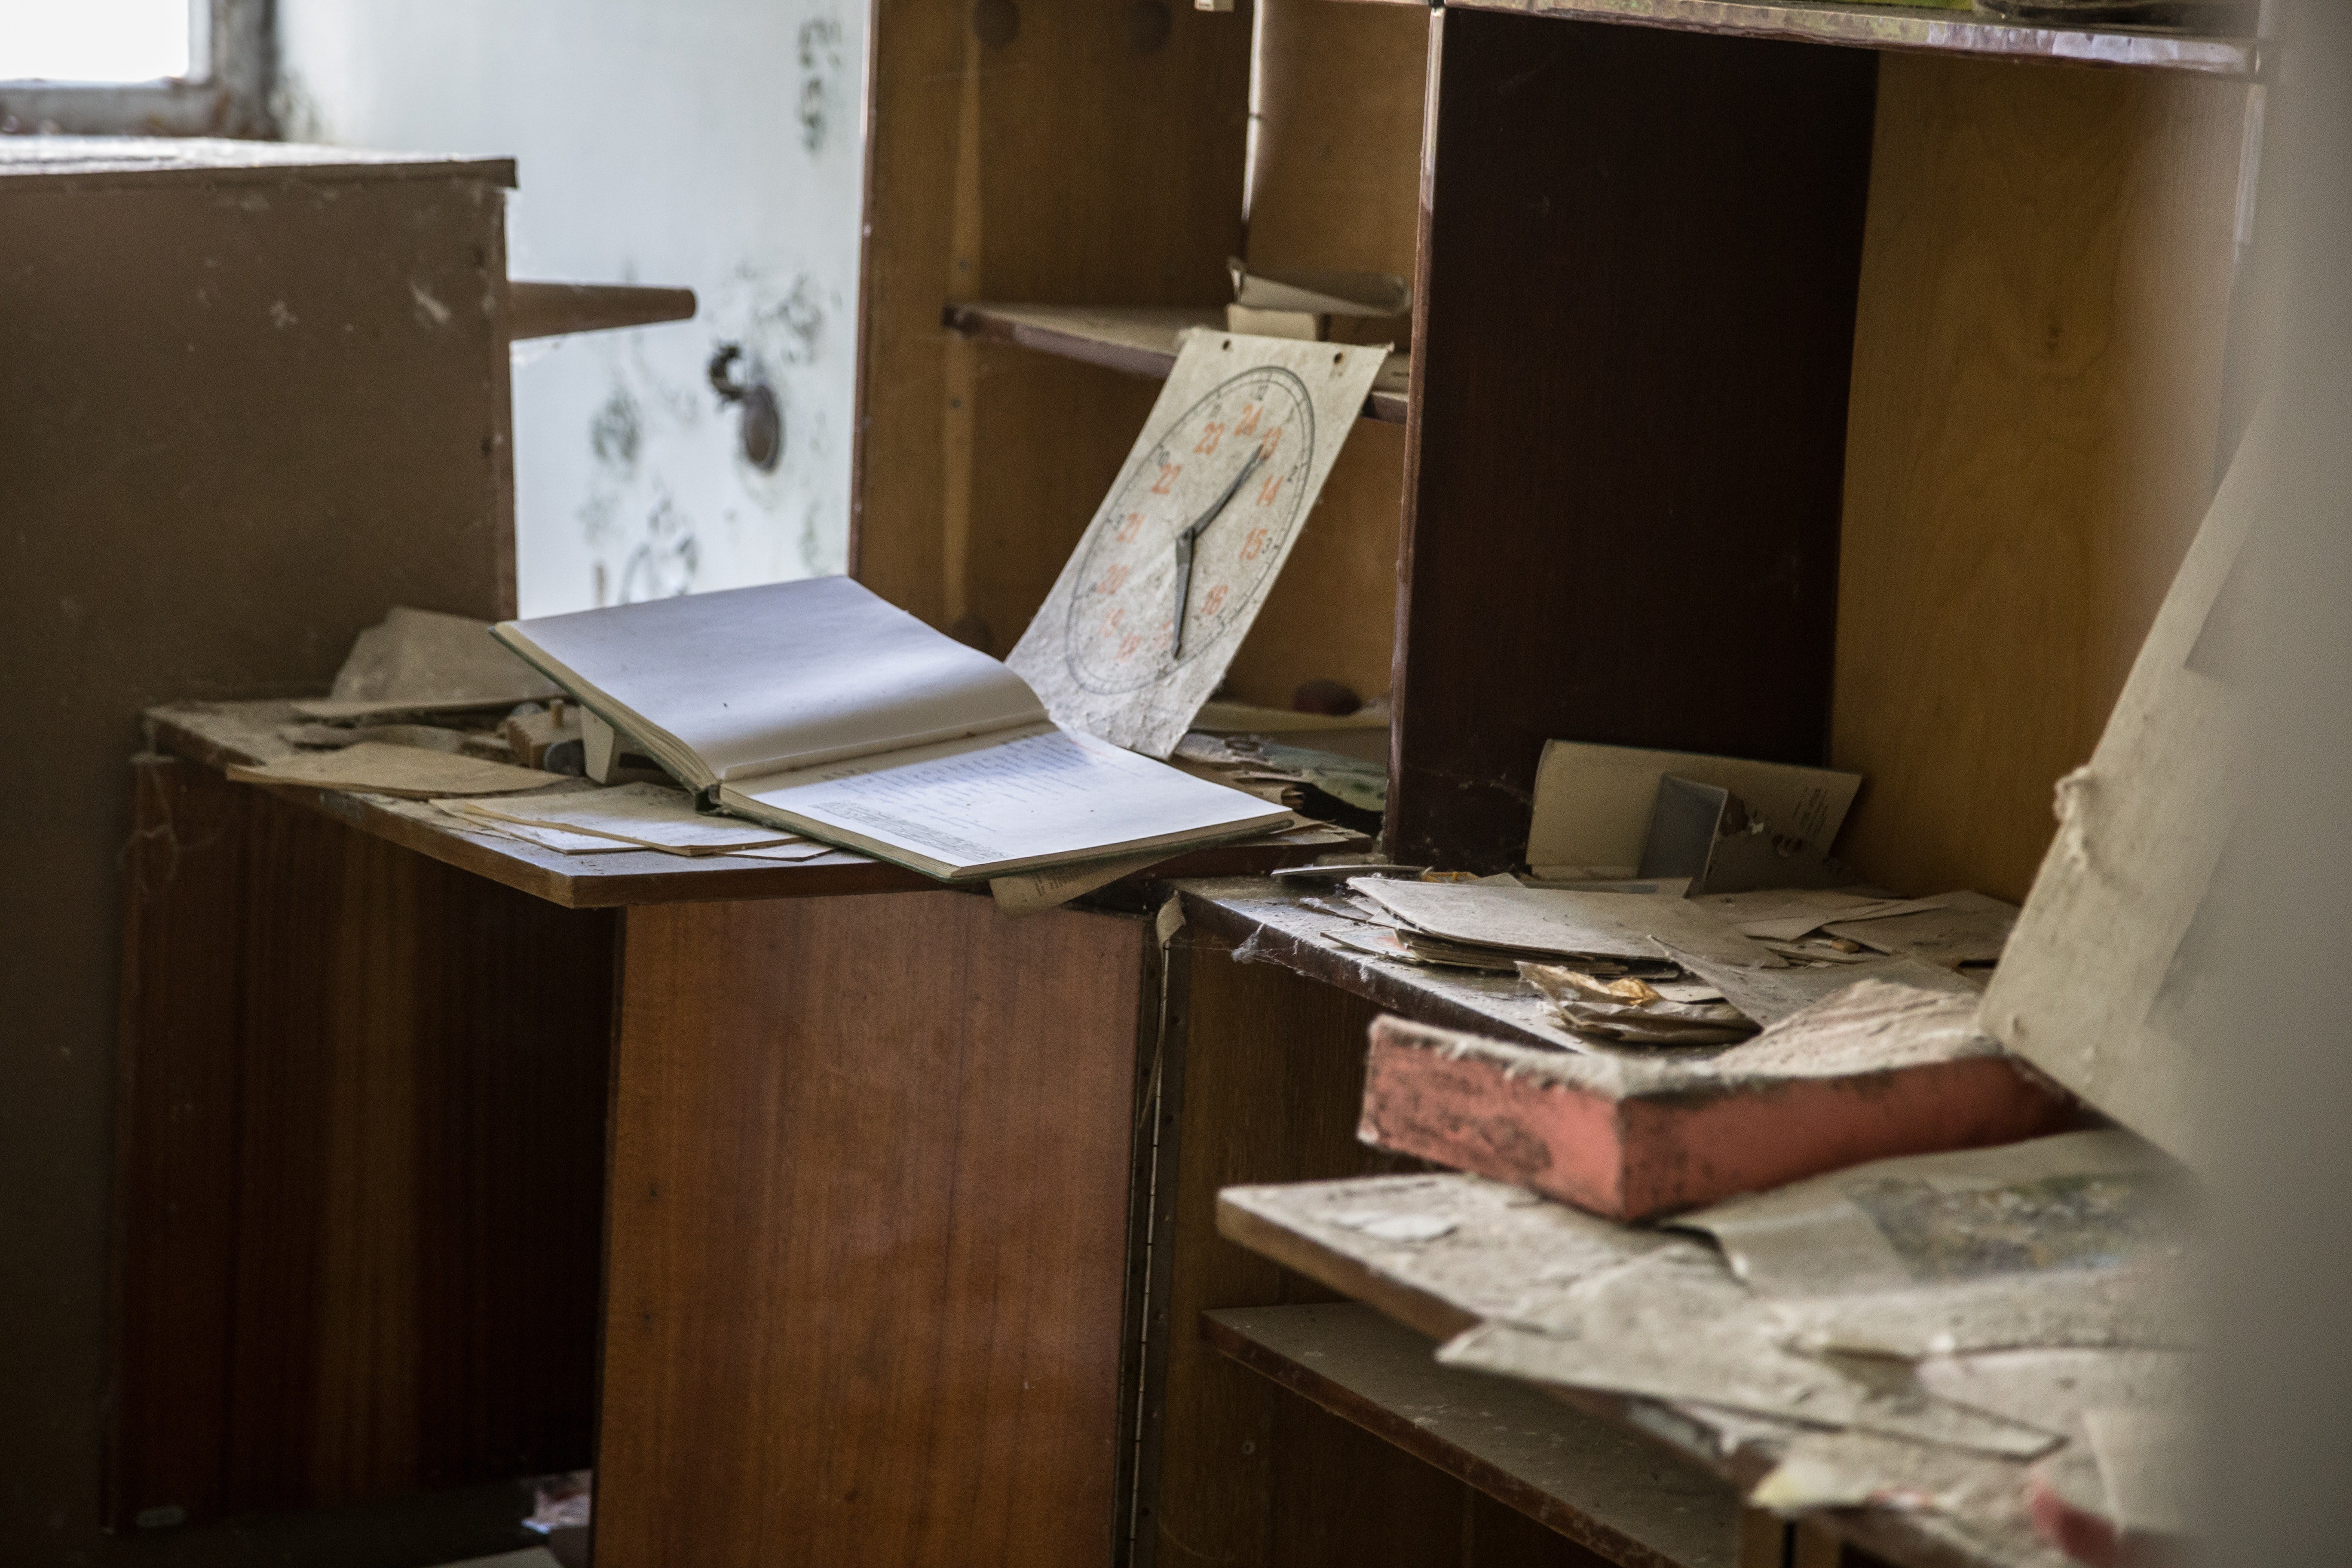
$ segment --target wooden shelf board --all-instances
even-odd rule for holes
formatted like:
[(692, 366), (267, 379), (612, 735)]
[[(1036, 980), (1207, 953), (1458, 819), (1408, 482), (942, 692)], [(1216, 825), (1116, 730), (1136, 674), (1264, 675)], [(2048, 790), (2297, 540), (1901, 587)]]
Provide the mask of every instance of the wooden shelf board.
[(2253, 75), (2256, 41), (2116, 27), (2069, 26), (2009, 22), (1949, 9), (1801, 0), (1778, 4), (1751, 0), (1451, 0), (1472, 8), (1510, 11), (1559, 18), (1914, 52), (2111, 67), (2176, 70), (2230, 77)]
[[(377, 837), (563, 907), (582, 909), (940, 889), (954, 887), (984, 896), (986, 883), (951, 884), (849, 851), (835, 851), (798, 863), (764, 862), (724, 856), (690, 858), (653, 851), (569, 856), (507, 836), (467, 829), (425, 802), (287, 785), (257, 785)], [(299, 719), (289, 700), (185, 704), (152, 710), (146, 716), (152, 747), (210, 767), (268, 763), (298, 753), (276, 731)], [(1159, 878), (1260, 872), (1365, 844), (1362, 836), (1336, 827), (1318, 835), (1206, 847), (1186, 853), (1137, 875)]]
[[(1216, 308), (1094, 307), (968, 302), (949, 304), (943, 318), (948, 328), (976, 338), (1000, 342), (1136, 374), (1166, 378), (1176, 362), (1178, 335), (1190, 327), (1223, 328), (1223, 312)], [(1377, 378), (1362, 416), (1396, 425), (1406, 422), (1410, 355), (1393, 352)]]
[(1576, 1411), (1527, 1385), (1438, 1365), (1431, 1340), (1391, 1321), (1372, 1307), (1352, 1303), (1228, 1309), (1203, 1313), (1201, 1331), (1207, 1342), (1235, 1361), (1625, 1568), (1731, 1568), (1737, 1561), (1740, 1500), (1729, 1484), (1599, 1418)]

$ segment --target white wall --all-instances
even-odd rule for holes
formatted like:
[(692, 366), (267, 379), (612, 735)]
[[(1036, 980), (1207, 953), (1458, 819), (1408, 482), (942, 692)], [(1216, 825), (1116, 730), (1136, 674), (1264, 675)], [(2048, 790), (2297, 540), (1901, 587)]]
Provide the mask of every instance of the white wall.
[[(528, 615), (843, 570), (846, 559), (866, 0), (278, 0), (288, 138), (376, 148), (514, 155), (521, 186), (509, 200), (509, 273), (517, 279), (688, 285), (701, 299), (693, 322), (518, 345), (514, 391), (520, 610)], [(703, 367), (719, 342), (735, 341), (775, 388), (783, 408), (783, 455), (772, 474), (740, 458), (735, 412), (719, 408)]]

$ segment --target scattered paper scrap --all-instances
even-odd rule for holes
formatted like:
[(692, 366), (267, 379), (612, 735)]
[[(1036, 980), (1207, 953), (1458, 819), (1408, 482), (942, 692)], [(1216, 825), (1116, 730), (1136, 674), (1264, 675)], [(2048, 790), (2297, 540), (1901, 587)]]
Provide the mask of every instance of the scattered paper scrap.
[(394, 606), (381, 624), (360, 632), (326, 699), (297, 701), (296, 710), (313, 719), (348, 719), (396, 711), (431, 712), (512, 705), (557, 696), (558, 688), (492, 638), (488, 622), (404, 606)]
[(709, 855), (758, 847), (813, 842), (803, 836), (742, 818), (698, 813), (685, 791), (667, 785), (637, 783), (605, 788), (574, 792), (528, 803), (504, 803), (478, 807), (482, 814), (505, 820), (597, 837), (682, 855)]
[(1562, 1024), (1573, 1031), (1630, 1044), (1696, 1047), (1727, 1044), (1756, 1033), (1757, 1024), (1726, 1002), (1673, 1002), (1645, 980), (1631, 975), (1608, 981), (1570, 967), (1520, 963), (1517, 973), (1550, 1001)]
[(471, 809), (478, 803), (469, 799), (436, 799), (429, 804), (469, 830), (485, 833), (569, 855), (623, 853), (636, 850), (642, 847), (620, 841), (516, 822), (481, 815)]

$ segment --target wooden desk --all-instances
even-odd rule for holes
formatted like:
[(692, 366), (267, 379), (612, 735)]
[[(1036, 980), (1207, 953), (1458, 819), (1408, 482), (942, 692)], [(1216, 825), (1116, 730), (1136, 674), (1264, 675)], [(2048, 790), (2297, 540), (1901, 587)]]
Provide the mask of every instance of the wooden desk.
[[(988, 899), (847, 854), (792, 865), (630, 852), (572, 858), (459, 826), (416, 802), (226, 783), (218, 765), (282, 755), (283, 703), (192, 705), (150, 715), (151, 751), (137, 760), (119, 1117), (117, 1495), (130, 1517), (161, 1508), (199, 1517), (596, 1464), (596, 1560), (604, 1566), (772, 1563), (781, 1551), (826, 1563), (1104, 1563), (1125, 1539), (1139, 1331), (1135, 1247), (1161, 1009), (1161, 952), (1147, 902), (1008, 919)], [(1181, 857), (1167, 870), (1228, 874), (1361, 841), (1338, 830)]]

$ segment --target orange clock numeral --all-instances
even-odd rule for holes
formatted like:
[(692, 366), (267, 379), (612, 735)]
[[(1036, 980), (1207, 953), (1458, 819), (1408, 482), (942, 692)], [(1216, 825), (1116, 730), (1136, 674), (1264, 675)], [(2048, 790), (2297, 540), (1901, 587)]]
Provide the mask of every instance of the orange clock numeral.
[(1262, 553), (1270, 538), (1268, 531), (1262, 526), (1254, 529), (1246, 535), (1240, 552), (1241, 558), (1246, 561), (1254, 561)]
[(1124, 607), (1118, 607), (1112, 610), (1105, 616), (1101, 624), (1101, 634), (1107, 636), (1117, 629), (1123, 618)]
[(1132, 542), (1139, 535), (1144, 521), (1143, 513), (1133, 511), (1128, 514), (1114, 536), (1117, 542), (1123, 544)]
[(1259, 404), (1246, 404), (1244, 409), (1244, 418), (1234, 426), (1234, 433), (1239, 436), (1249, 436), (1255, 433), (1265, 406)]
[(1192, 450), (1196, 454), (1213, 454), (1226, 428), (1225, 425), (1212, 421), (1205, 424), (1202, 438)]
[(1163, 621), (1152, 639), (1151, 647), (1154, 653), (1164, 652), (1172, 643), (1172, 621)]
[(1143, 642), (1142, 633), (1129, 633), (1121, 639), (1116, 658), (1119, 662), (1124, 662), (1130, 658)]
[(1261, 445), (1261, 450), (1263, 458), (1271, 458), (1280, 443), (1287, 426), (1276, 426), (1267, 433)]
[(1214, 616), (1220, 611), (1228, 595), (1228, 590), (1226, 584), (1219, 584), (1213, 587), (1203, 601), (1202, 609), (1204, 615)]
[(1129, 568), (1125, 564), (1118, 564), (1108, 568), (1094, 587), (1093, 592), (1098, 595), (1107, 595), (1117, 592), (1129, 575)]
[(1169, 493), (1181, 470), (1181, 465), (1163, 464), (1160, 466), (1160, 478), (1149, 493), (1162, 495)]
[(1287, 475), (1277, 473), (1266, 479), (1256, 498), (1255, 504), (1262, 506), (1269, 504), (1275, 500)]

